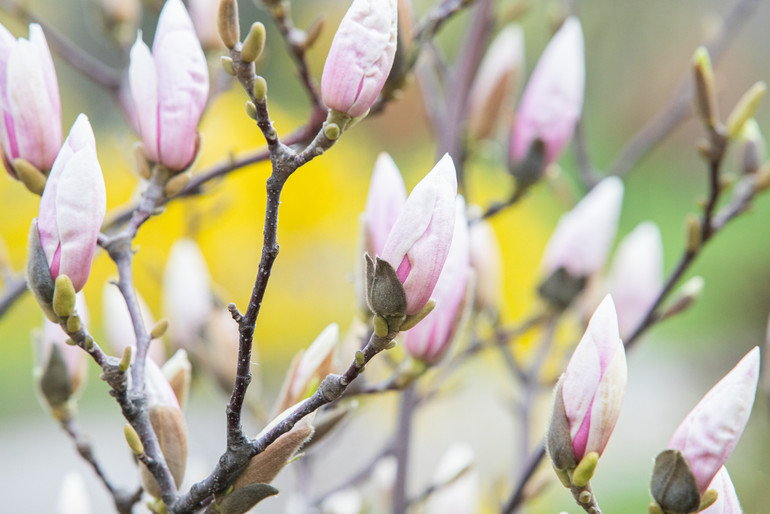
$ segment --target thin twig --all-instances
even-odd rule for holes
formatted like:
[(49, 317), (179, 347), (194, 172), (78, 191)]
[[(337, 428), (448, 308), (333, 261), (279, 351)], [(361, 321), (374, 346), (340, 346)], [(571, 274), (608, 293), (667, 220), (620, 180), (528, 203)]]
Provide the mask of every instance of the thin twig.
[(92, 447), (89, 441), (80, 434), (75, 423), (71, 418), (61, 420), (61, 425), (64, 430), (72, 440), (79, 454), (92, 468), (97, 476), (108, 490), (112, 497), (117, 511), (121, 514), (130, 514), (134, 505), (140, 501), (142, 493), (141, 488), (134, 492), (123, 490), (116, 487), (110, 482), (93, 453)]
[(27, 290), (27, 285), (26, 280), (23, 274), (18, 274), (20, 275), (6, 282), (3, 289), (0, 293), (0, 317), (2, 317), (18, 299), (22, 297)]
[(392, 510), (393, 514), (401, 514), (405, 512), (409, 504), (408, 495), (409, 461), (411, 437), (412, 420), (416, 403), (415, 392), (415, 384), (410, 384), (402, 393), (398, 417), (398, 421), (395, 439), (394, 454), (397, 464), (396, 476), (393, 491)]
[[(689, 74), (680, 83), (672, 99), (626, 143), (608, 169), (609, 175), (624, 176), (679, 124), (686, 116), (690, 112), (694, 94), (691, 78)], [(759, 0), (736, 0), (726, 15), (724, 16), (721, 29), (704, 45), (708, 50), (712, 60), (716, 63), (722, 55), (724, 51), (751, 15), (755, 8), (759, 4)]]

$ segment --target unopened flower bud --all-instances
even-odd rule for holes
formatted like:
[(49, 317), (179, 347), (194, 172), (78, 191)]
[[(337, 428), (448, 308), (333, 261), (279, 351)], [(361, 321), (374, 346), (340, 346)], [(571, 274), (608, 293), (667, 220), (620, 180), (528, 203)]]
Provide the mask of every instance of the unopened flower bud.
[(172, 171), (184, 170), (192, 163), (198, 148), (197, 128), (198, 122), (208, 97), (209, 85), (208, 66), (190, 18), (181, 0), (167, 0), (159, 17), (152, 50), (142, 41), (140, 32), (130, 54), (129, 78), (138, 124), (148, 158), (154, 162), (162, 164)]
[[(419, 313), (427, 303), (430, 298), (448, 254), (451, 243), (455, 220), (455, 201), (457, 185), (455, 169), (451, 158), (447, 153), (413, 190), (406, 202), (388, 237), (381, 258), (390, 264), (403, 285), (406, 298), (405, 314), (412, 315)], [(376, 288), (377, 273), (372, 287)]]
[(541, 170), (558, 159), (571, 139), (577, 122), (582, 112), (585, 79), (584, 46), (582, 28), (577, 18), (568, 17), (544, 51), (526, 87), (519, 105), (511, 137), (509, 160), (511, 169), (524, 165), (528, 155), (532, 155), (531, 148), (539, 139), (543, 143), (543, 158)]
[(587, 454), (595, 453), (597, 458), (602, 454), (617, 421), (625, 391), (627, 379), (625, 352), (619, 336), (617, 318), (612, 298), (608, 295), (597, 308), (589, 323), (585, 333), (575, 350), (556, 388), (553, 413), (546, 441), (546, 448), (556, 470), (574, 470)]
[(471, 224), (470, 229), (470, 262), (475, 275), (474, 307), (477, 311), (486, 310), (494, 313), (498, 311), (502, 296), (501, 286), (502, 282), (502, 257), (498, 241), (493, 229), (489, 223), (482, 219)]
[[(104, 285), (102, 296), (102, 318), (105, 338), (115, 354), (120, 355), (127, 346), (136, 346), (136, 337), (132, 322), (126, 302), (117, 287), (108, 283)], [(151, 329), (155, 323), (153, 315), (141, 295), (135, 290), (136, 299), (142, 319), (143, 324), (146, 329)], [(166, 360), (165, 350), (161, 341), (151, 341), (147, 355), (158, 365), (162, 365)]]
[(433, 292), (437, 306), (419, 323), (415, 327), (408, 330), (404, 336), (404, 344), (407, 351), (412, 357), (428, 364), (435, 364), (446, 354), (465, 317), (472, 293), (467, 287), (470, 274), (470, 256), (468, 223), (465, 214), (465, 204), (462, 198), (458, 197), (456, 203), (455, 225), (451, 244), (447, 258)]
[(723, 466), (716, 475), (708, 487), (707, 491), (713, 491), (717, 493), (717, 497), (715, 502), (704, 510), (700, 511), (700, 514), (742, 514), (743, 512), (732, 481), (726, 468)]
[(336, 33), (324, 66), (321, 84), (323, 101), (329, 108), (354, 118), (364, 115), (375, 101), (383, 86), (392, 66), (396, 50), (397, 28), (397, 0), (353, 0)]
[(192, 376), (192, 366), (187, 356), (187, 352), (183, 349), (179, 349), (162, 367), (162, 371), (173, 391), (177, 399), (182, 410), (186, 407), (190, 389)]
[[(546, 247), (542, 267), (548, 277), (561, 277), (556, 285), (547, 284), (552, 278), (547, 278), (540, 290), (549, 300), (553, 299), (562, 305), (566, 299), (568, 303), (582, 288), (585, 278), (599, 270), (604, 264), (617, 231), (623, 195), (623, 182), (615, 177), (608, 177), (595, 186), (572, 210), (561, 217)], [(567, 285), (560, 286), (562, 282)]]
[(469, 94), (469, 131), (476, 139), (484, 139), (493, 135), (507, 100), (513, 95), (524, 72), (525, 63), (523, 31), (518, 24), (510, 24), (502, 29), (489, 46), (480, 65)]
[(607, 290), (611, 293), (617, 310), (620, 335), (626, 338), (637, 327), (655, 301), (662, 287), (663, 277), (663, 252), (660, 231), (653, 222), (644, 222), (636, 227), (632, 232), (621, 241), (614, 257), (607, 281)]
[(91, 514), (92, 510), (89, 501), (89, 490), (82, 475), (75, 471), (68, 471), (64, 476), (61, 485), (58, 498), (58, 507), (57, 514)]
[(220, 4), (220, 0), (190, 0), (188, 3), (188, 10), (203, 50), (207, 52), (220, 50), (223, 43), (218, 31), (218, 16)]
[(739, 135), (738, 142), (740, 167), (744, 174), (753, 174), (757, 173), (766, 158), (766, 145), (758, 124), (753, 117), (745, 122)]
[(96, 242), (106, 210), (106, 194), (102, 173), (97, 157), (93, 133), (87, 118), (80, 114), (73, 126), (53, 166), (40, 202), (39, 216), (33, 223), (33, 230), (37, 229), (38, 235), (30, 237), (30, 256), (28, 262), (28, 274), (33, 291), (41, 304), (54, 298), (43, 298), (48, 293), (36, 289), (36, 285), (44, 281), (38, 274), (42, 265), (38, 258), (41, 248), (49, 268), (50, 275), (54, 280), (61, 275), (66, 275), (72, 282), (76, 292), (82, 289), (90, 273), (91, 263), (96, 247)]
[(679, 450), (686, 460), (696, 480), (698, 492), (702, 495), (706, 490), (716, 474), (731, 454), (742, 434), (752, 409), (758, 380), (760, 356), (759, 348), (755, 347), (719, 382), (708, 392), (682, 422), (667, 445), (668, 449)]
[(474, 467), (475, 455), (472, 447), (467, 443), (458, 442), (451, 444), (439, 462), (433, 480), (436, 491), (429, 497), (425, 510), (426, 514), (467, 513), (478, 511), (480, 495), (480, 484), (478, 471)]
[(37, 24), (30, 24), (29, 29), (29, 39), (16, 39), (0, 24), (0, 111), (0, 139), (4, 163), (9, 174), (15, 178), (19, 178), (13, 164), (16, 159), (22, 158), (46, 175), (52, 167), (62, 143), (61, 108), (57, 78), (53, 63), (42, 28)]

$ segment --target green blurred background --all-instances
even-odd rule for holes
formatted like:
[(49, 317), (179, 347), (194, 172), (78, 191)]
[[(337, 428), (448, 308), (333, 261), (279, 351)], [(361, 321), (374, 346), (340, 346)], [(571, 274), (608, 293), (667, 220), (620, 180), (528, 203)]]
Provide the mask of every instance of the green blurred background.
[[(762, 346), (770, 303), (770, 246), (765, 236), (770, 216), (770, 201), (761, 197), (754, 208), (711, 242), (690, 273), (704, 276), (707, 285), (702, 299), (685, 314), (652, 330), (629, 358), (629, 391), (619, 425), (600, 467), (594, 488), (607, 512), (642, 511), (647, 502), (647, 479), (654, 454), (664, 447), (672, 430), (701, 395), (754, 345)], [(337, 321), (344, 331), (355, 313), (353, 278), (357, 255), (358, 217), (364, 206), (371, 168), (379, 151), (391, 152), (410, 189), (433, 165), (436, 148), (414, 83), (400, 101), (388, 107), (384, 115), (364, 121), (327, 153), (294, 175), (284, 191), (279, 228), (280, 253), (254, 336), (260, 353), (259, 369), (267, 394), (276, 391), (292, 355), (305, 346), (330, 322)], [(696, 46), (718, 28), (718, 21), (730, 2), (698, 0), (627, 2), (592, 0), (578, 4), (586, 38), (587, 81), (584, 119), (590, 157), (602, 171), (630, 137), (672, 96)], [(260, 165), (243, 169), (210, 186), (201, 198), (173, 202), (162, 216), (149, 220), (136, 238), (135, 283), (157, 318), (162, 317), (160, 283), (169, 246), (180, 236), (193, 236), (201, 247), (224, 300), (246, 305), (259, 259), (267, 167)], [(12, 511), (49, 511), (64, 471), (79, 464), (70, 444), (39, 405), (33, 389), (30, 332), (41, 324), (40, 311), (27, 294), (0, 321), (0, 497), (11, 499)], [(683, 220), (705, 193), (706, 171), (693, 146), (703, 131), (691, 117), (628, 175), (619, 235), (625, 235), (643, 220), (655, 220), (663, 235), (666, 269), (672, 268), (683, 248)], [(539, 260), (551, 229), (572, 200), (551, 186), (541, 185), (521, 204), (495, 217), (493, 224), (502, 245), (505, 274), (504, 321), (511, 323), (531, 312)], [(90, 115), (107, 184), (108, 208), (117, 208), (131, 201), (137, 183), (130, 146), (136, 141), (110, 97), (54, 55), (61, 91), (65, 135), (79, 111)], [(491, 435), (478, 438), (479, 427), (468, 427), (466, 436), (487, 447), (478, 449), (490, 476), (517, 468), (512, 420), (505, 404), (511, 382), (494, 355), (488, 355), (464, 373), (494, 411), (485, 411)], [(716, 71), (723, 114), (754, 81), (770, 78), (770, 42), (767, 38), (770, 6), (762, 1), (725, 54)], [(268, 80), (271, 115), (280, 134), (287, 134), (307, 116), (307, 102), (281, 40), (267, 16), (248, 2), (241, 2), (242, 26), (261, 19), (268, 28), (268, 48), (258, 71)], [(770, 502), (770, 442), (766, 393), (760, 393), (747, 432), (728, 465), (746, 512), (766, 512)], [(201, 123), (202, 149), (194, 172), (261, 145), (261, 135), (242, 109), (246, 97), (236, 86), (213, 102)], [(106, 43), (89, 0), (29, 1), (29, 8), (97, 57), (120, 68), (120, 53)], [(85, 433), (93, 431), (96, 444), (111, 446), (121, 457), (106, 467), (131, 485), (117, 411), (92, 365), (89, 385), (80, 403)], [(9, 178), (0, 176), (0, 231), (13, 269), (23, 270), (29, 221), (36, 216), (38, 200)], [(206, 471), (222, 447), (222, 432), (224, 397), (207, 384), (196, 384), (189, 423), (204, 457), (190, 463)], [(505, 193), (510, 185), (500, 160), (505, 142), (470, 160), (472, 202), (483, 205)], [(296, 25), (306, 28), (320, 12), (328, 12), (327, 28), (309, 55), (313, 75), (320, 78), (324, 56), (347, 1), (293, 1)], [(429, 475), (441, 447), (432, 432), (438, 419), (451, 440), (452, 427), (474, 397), (457, 395), (468, 400), (417, 418), (416, 439), (435, 442), (421, 448), (419, 468)], [(535, 2), (523, 19), (530, 72), (549, 37), (549, 15), (559, 2)], [(101, 285), (116, 274), (114, 264), (102, 253), (95, 258), (93, 271), (85, 290), (95, 335), (100, 336)], [(565, 490), (553, 486), (531, 512), (577, 511)], [(439, 40), (451, 57), (465, 30), (465, 14), (448, 23)], [(577, 192), (572, 151), (563, 158), (562, 190)], [(394, 406), (391, 399), (382, 399), (380, 435), (388, 434)], [(761, 127), (770, 131), (770, 108), (765, 101), (756, 116)], [(26, 35), (26, 27), (2, 15), (0, 19), (15, 35)], [(144, 17), (145, 42), (154, 30), (154, 15), (148, 10)], [(737, 155), (728, 156), (727, 169), (737, 171)], [(103, 493), (94, 486), (95, 505), (104, 505)], [(416, 10), (423, 13), (429, 2), (419, 1)], [(515, 3), (500, 1), (501, 10)]]

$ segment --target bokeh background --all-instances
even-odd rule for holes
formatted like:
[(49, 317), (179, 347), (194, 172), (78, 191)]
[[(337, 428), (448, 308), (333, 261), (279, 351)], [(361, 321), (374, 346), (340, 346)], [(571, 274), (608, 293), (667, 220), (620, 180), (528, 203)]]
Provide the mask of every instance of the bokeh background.
[[(753, 209), (712, 241), (690, 272), (705, 277), (703, 298), (685, 314), (652, 329), (629, 357), (629, 388), (620, 421), (595, 479), (594, 488), (606, 512), (643, 511), (648, 501), (647, 486), (652, 459), (693, 404), (754, 345), (763, 345), (770, 301), (770, 245), (767, 238), (770, 200), (761, 197)], [(292, 177), (284, 192), (278, 232), (281, 249), (255, 333), (264, 396), (276, 393), (291, 357), (332, 321), (346, 330), (357, 310), (353, 282), (357, 256), (358, 216), (363, 209), (372, 166), (379, 151), (391, 152), (410, 189), (435, 163), (435, 146), (415, 83), (383, 115), (364, 121), (328, 152)], [(584, 116), (588, 151), (597, 169), (604, 170), (625, 143), (672, 96), (696, 46), (711, 35), (732, 2), (709, 0), (623, 2), (595, 0), (578, 4), (586, 38), (587, 77)], [(88, 479), (94, 513), (108, 510), (108, 499), (58, 427), (39, 404), (33, 387), (31, 331), (41, 325), (42, 315), (30, 295), (23, 296), (0, 321), (0, 512), (52, 512), (65, 472), (76, 468)], [(259, 257), (267, 166), (247, 167), (208, 187), (200, 198), (176, 201), (140, 229), (134, 266), (137, 287), (157, 318), (162, 317), (161, 280), (169, 247), (179, 236), (193, 237), (203, 250), (219, 295), (242, 306), (248, 301)], [(454, 439), (469, 440), (478, 453), (487, 488), (505, 496), (519, 464), (517, 430), (511, 407), (512, 383), (497, 355), (489, 352), (460, 372), (458, 391), (417, 415), (413, 463), (417, 484), (428, 480), (438, 457)], [(694, 212), (707, 184), (706, 170), (694, 147), (703, 130), (692, 116), (628, 175), (619, 235), (625, 235), (643, 220), (655, 220), (663, 235), (666, 269), (671, 269), (682, 251), (684, 215)], [(492, 223), (503, 247), (504, 320), (510, 324), (533, 312), (539, 260), (551, 229), (579, 192), (572, 151), (562, 159), (563, 174), (553, 183), (536, 187), (523, 203), (495, 217)], [(131, 201), (138, 184), (130, 149), (135, 139), (111, 97), (54, 55), (61, 91), (65, 134), (80, 111), (90, 115), (107, 184), (108, 208), (118, 209)], [(769, 4), (760, 2), (721, 60), (716, 71), (723, 114), (757, 80), (770, 78)], [(747, 430), (728, 466), (746, 512), (766, 512), (770, 501), (770, 416), (767, 393), (760, 392)], [(271, 114), (278, 132), (284, 135), (305, 121), (308, 104), (279, 36), (265, 13), (249, 2), (241, 2), (242, 26), (261, 19), (268, 27), (268, 46), (258, 72), (268, 79)], [(245, 95), (236, 87), (222, 93), (210, 106), (201, 124), (203, 143), (194, 173), (261, 145), (261, 135), (243, 110)], [(91, 364), (89, 384), (80, 402), (82, 429), (92, 438), (110, 476), (123, 485), (134, 484), (117, 408)], [(96, 57), (118, 68), (126, 64), (104, 34), (91, 0), (29, 0), (28, 8)], [(204, 476), (223, 448), (225, 396), (204, 380), (195, 383), (188, 417), (191, 439), (190, 476)], [(396, 403), (392, 396), (361, 403), (362, 420), (351, 425), (349, 436), (329, 442), (330, 470), (356, 456), (374, 453), (393, 427)], [(18, 271), (24, 268), (28, 225), (37, 212), (38, 200), (9, 178), (0, 176), (0, 232), (11, 268)], [(503, 165), (504, 140), (469, 160), (471, 202), (484, 205), (507, 191), (510, 182)], [(293, 11), (297, 25), (306, 28), (321, 11), (328, 14), (327, 28), (309, 55), (313, 75), (318, 79), (334, 28), (347, 6), (347, 1), (295, 0)], [(530, 71), (549, 38), (550, 15), (560, 2), (536, 1), (522, 19)], [(116, 274), (113, 262), (99, 253), (85, 291), (95, 335), (101, 335), (101, 293), (104, 282)], [(530, 512), (578, 511), (567, 492), (553, 483), (530, 508)], [(438, 40), (449, 56), (455, 53), (468, 19), (462, 14), (448, 24)], [(24, 25), (0, 12), (0, 21), (16, 35), (27, 35)], [(756, 115), (761, 127), (770, 132), (770, 107), (766, 101)], [(154, 32), (155, 14), (146, 8), (143, 21), (146, 42)], [(334, 474), (319, 471), (319, 491), (335, 483)], [(726, 169), (738, 171), (738, 157), (730, 154)], [(416, 1), (417, 12), (424, 13), (429, 1)], [(294, 476), (288, 468), (280, 479), (288, 484)], [(281, 500), (276, 500), (266, 511), (280, 511)], [(501, 11), (515, 2), (498, 1)]]

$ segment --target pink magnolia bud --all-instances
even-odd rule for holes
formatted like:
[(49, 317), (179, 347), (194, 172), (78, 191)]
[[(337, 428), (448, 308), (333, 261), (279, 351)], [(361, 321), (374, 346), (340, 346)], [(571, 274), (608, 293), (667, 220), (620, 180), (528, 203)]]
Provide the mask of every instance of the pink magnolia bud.
[(106, 210), (106, 192), (101, 169), (97, 158), (94, 135), (87, 117), (82, 114), (77, 118), (54, 163), (41, 198), (37, 226), (40, 243), (47, 259), (53, 280), (61, 274), (70, 278), (76, 291), (80, 291), (88, 278), (99, 232)]
[[(558, 463), (573, 460), (559, 453), (567, 446), (563, 439), (569, 436), (574, 457), (573, 465), (590, 452), (602, 454), (617, 421), (626, 387), (627, 375), (625, 352), (619, 336), (617, 318), (612, 298), (608, 295), (601, 303), (590, 320), (586, 332), (576, 348), (558, 385), (555, 402), (562, 402), (563, 406), (557, 404), (554, 409), (554, 415), (548, 441), (548, 449), (552, 459), (559, 469), (566, 469)], [(566, 423), (560, 423), (555, 419), (558, 412), (566, 416)], [(561, 424), (569, 433), (559, 434), (554, 432)]]
[(658, 228), (653, 222), (646, 222), (639, 225), (627, 236), (621, 242), (616, 252), (607, 281), (608, 285), (607, 290), (611, 293), (617, 309), (621, 337), (628, 336), (640, 323), (656, 299), (662, 287), (663, 260), (661, 236)]
[(568, 17), (552, 39), (544, 51), (526, 87), (519, 105), (511, 137), (510, 152), (510, 160), (514, 163), (521, 162), (527, 155), (535, 139), (541, 139), (544, 145), (546, 165), (557, 160), (570, 140), (582, 110), (585, 79), (584, 43), (581, 25), (577, 18)]
[(756, 346), (719, 382), (708, 392), (682, 422), (668, 443), (667, 448), (680, 451), (688, 462), (696, 480), (699, 492), (703, 494), (719, 470), (730, 456), (742, 434), (751, 412), (755, 396), (759, 372), (760, 352)]
[(45, 173), (50, 170), (62, 143), (61, 109), (57, 78), (52, 59), (41, 27), (36, 24), (30, 24), (29, 39), (16, 39), (0, 24), (0, 107), (2, 111), (0, 118), (0, 136), (7, 169), (16, 179), (16, 172), (10, 167), (14, 159), (23, 158)]
[(417, 184), (408, 198), (400, 215), (391, 230), (382, 253), (382, 259), (390, 263), (396, 271), (406, 293), (406, 315), (418, 314), (429, 300), (437, 282), (450, 248), (455, 221), (455, 200), (457, 192), (457, 184), (455, 168), (451, 157), (446, 153), (432, 170)]
[(480, 65), (469, 94), (469, 130), (475, 137), (480, 139), (490, 137), (494, 132), (507, 100), (518, 86), (525, 67), (524, 38), (521, 28), (518, 24), (510, 24), (501, 30), (489, 46)]
[(201, 43), (202, 47), (208, 50), (223, 49), (223, 45), (217, 29), (217, 19), (220, 1), (218, 0), (191, 0), (188, 4), (190, 16), (192, 20)]
[(708, 488), (716, 491), (718, 495), (716, 500), (711, 506), (699, 512), (702, 514), (743, 514), (743, 512), (732, 481), (726, 468), (722, 466), (713, 479)]
[(140, 32), (130, 54), (129, 80), (138, 122), (146, 153), (150, 160), (160, 163), (172, 170), (182, 170), (190, 165), (197, 151), (197, 126), (208, 97), (209, 87), (208, 67), (191, 20), (181, 0), (168, 0), (160, 14), (153, 44), (152, 52), (142, 40)]
[(160, 367), (152, 361), (147, 361), (145, 373), (145, 386), (147, 397), (148, 406), (153, 407), (157, 406), (172, 407), (181, 410), (178, 400), (174, 391), (165, 375)]
[(470, 273), (470, 248), (468, 224), (465, 214), (465, 205), (461, 196), (456, 199), (456, 211), (453, 237), (447, 258), (433, 292), (436, 303), (435, 308), (417, 325), (406, 332), (404, 339), (405, 348), (412, 357), (434, 365), (444, 356), (452, 341), (463, 316), (463, 306), (467, 291), (467, 284)]
[(595, 186), (572, 210), (561, 217), (547, 245), (543, 261), (543, 268), (548, 273), (552, 273), (563, 267), (571, 276), (578, 277), (591, 275), (603, 266), (617, 231), (623, 195), (623, 183), (618, 177), (608, 177)]
[(342, 20), (331, 45), (324, 67), (321, 84), (323, 101), (330, 108), (355, 118), (364, 115), (374, 103), (382, 88), (393, 64), (396, 50), (397, 28), (397, 0), (353, 0), (352, 4)]
[(406, 201), (406, 189), (401, 175), (396, 165), (388, 153), (381, 153), (376, 161), (370, 184), (365, 211), (363, 217), (365, 240), (364, 244), (366, 252), (373, 256), (381, 254), (385, 246), (386, 240)]

